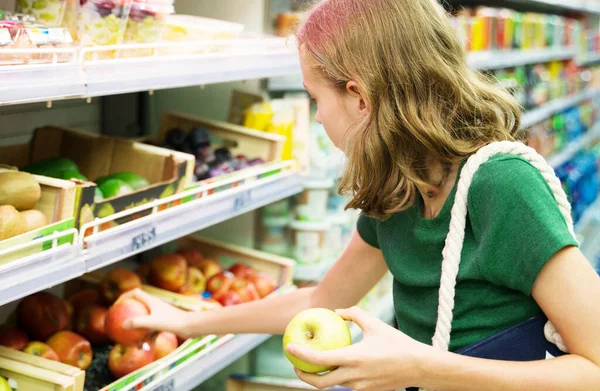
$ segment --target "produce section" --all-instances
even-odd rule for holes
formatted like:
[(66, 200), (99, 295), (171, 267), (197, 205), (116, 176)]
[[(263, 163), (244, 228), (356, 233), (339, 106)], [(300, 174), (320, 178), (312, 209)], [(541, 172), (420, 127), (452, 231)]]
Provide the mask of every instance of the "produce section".
[[(251, 23), (213, 19), (206, 6), (166, 0), (19, 0), (4, 17), (0, 11), (0, 119), (13, 108), (34, 107), (36, 102), (46, 102), (46, 114), (63, 104), (76, 105), (85, 99), (106, 108), (115, 95), (136, 93), (136, 106), (104, 113), (96, 129), (54, 118), (26, 129), (0, 128), (0, 322), (0, 386), (20, 390), (143, 391), (209, 389), (227, 366), (246, 359), (253, 362), (244, 370), (249, 374), (295, 376), (282, 354), (281, 343), (266, 335), (210, 335), (187, 340), (169, 333), (128, 332), (121, 327), (125, 317), (148, 312), (133, 299), (118, 299), (122, 294), (136, 288), (187, 311), (201, 311), (253, 301), (317, 283), (326, 275), (349, 241), (357, 221), (358, 211), (344, 211), (346, 200), (335, 192), (345, 167), (343, 157), (314, 118), (316, 109), (302, 88), (297, 53), (289, 33), (289, 23), (297, 19), (298, 10), (266, 9), (266, 34), (255, 34)], [(599, 167), (600, 157), (600, 70), (597, 66), (600, 49), (597, 20), (585, 13), (600, 13), (598, 5), (512, 0), (504, 8), (466, 7), (452, 13), (452, 22), (468, 50), (468, 65), (493, 78), (515, 96), (525, 111), (520, 123), (523, 136), (554, 167), (573, 206), (573, 215), (584, 254), (600, 269)], [(390, 274), (358, 304), (389, 324), (395, 324)], [(285, 379), (239, 377), (229, 382), (228, 389), (301, 389), (300, 385)], [(135, 112), (137, 130), (132, 137), (126, 112)], [(353, 341), (360, 340), (362, 332), (355, 326), (349, 328)], [(244, 81), (269, 78), (262, 84)], [(526, 3), (537, 3), (530, 13)]]

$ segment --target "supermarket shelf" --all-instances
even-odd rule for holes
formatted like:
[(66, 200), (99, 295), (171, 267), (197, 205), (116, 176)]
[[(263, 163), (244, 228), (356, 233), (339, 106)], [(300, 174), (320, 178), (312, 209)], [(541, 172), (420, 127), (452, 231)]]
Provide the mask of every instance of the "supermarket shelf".
[[(51, 242), (54, 248), (13, 261), (0, 266), (0, 306), (80, 276), (85, 273), (85, 265), (80, 256), (80, 248), (77, 244), (77, 230), (72, 229), (29, 242), (0, 251), (0, 260), (9, 260), (31, 248), (42, 246), (44, 243)], [(56, 244), (63, 238), (68, 239), (72, 235), (70, 242), (60, 245)]]
[(529, 64), (542, 63), (557, 60), (562, 60), (575, 57), (577, 51), (573, 48), (548, 48), (550, 49), (530, 50), (494, 51), (469, 53), (468, 58), (468, 63), (471, 68), (481, 70), (485, 70), (498, 69)]
[(565, 163), (573, 157), (578, 152), (583, 149), (590, 145), (595, 139), (600, 138), (600, 124), (596, 124), (585, 134), (577, 140), (569, 144), (562, 149), (562, 151), (549, 157), (547, 160), (550, 165), (555, 169), (559, 167)]
[[(120, 50), (124, 52), (137, 49), (154, 51), (156, 53), (163, 51), (175, 52), (185, 50), (191, 50), (202, 54), (183, 54), (102, 60), (83, 61), (87, 86), (87, 96), (90, 97), (191, 86), (269, 77), (296, 73), (300, 72), (297, 55), (288, 48), (285, 40), (276, 38), (262, 39), (247, 39), (231, 41), (210, 41), (179, 44), (168, 43), (149, 45), (124, 45), (86, 49), (82, 54), (83, 59), (100, 55), (107, 51)], [(216, 51), (223, 48), (223, 52)]]
[[(282, 162), (262, 167), (245, 170), (224, 180), (200, 186), (194, 189), (107, 217), (87, 224), (82, 227), (82, 233), (91, 230), (95, 233), (82, 239), (88, 271), (93, 271), (152, 248), (269, 204), (296, 194), (302, 190), (301, 177), (294, 171), (294, 162)], [(98, 233), (98, 227), (124, 217), (151, 211), (151, 214)], [(202, 197), (159, 212), (162, 206), (191, 196)], [(260, 179), (256, 178), (276, 170), (282, 171)], [(213, 190), (228, 187), (208, 196)]]
[(587, 210), (581, 218), (575, 227), (575, 232), (581, 246), (580, 248), (582, 252), (590, 262), (594, 263), (600, 256), (600, 196)]
[[(565, 12), (570, 13), (575, 12), (596, 13), (594, 14), (600, 13), (600, 6), (594, 4), (593, 1), (587, 0), (504, 0), (502, 5), (509, 8), (516, 6), (522, 6), (530, 8), (533, 11), (547, 13), (557, 13)], [(450, 0), (450, 3), (455, 4), (461, 4), (480, 3), (475, 1), (469, 0), (466, 1)]]
[(561, 112), (571, 107), (576, 106), (585, 100), (600, 95), (600, 90), (592, 89), (564, 98), (553, 100), (538, 108), (529, 111), (524, 114), (522, 118), (521, 125), (522, 128), (527, 128), (549, 118), (553, 115)]
[[(368, 311), (383, 321), (388, 324), (392, 324), (395, 317), (395, 314), (393, 300), (393, 296), (392, 292), (390, 292), (382, 297), (372, 311)], [(363, 332), (356, 324), (352, 323), (350, 326), (350, 329), (353, 341), (361, 340)]]
[(600, 61), (600, 53), (590, 53), (585, 56), (585, 58), (579, 60), (579, 65), (584, 66), (584, 67), (598, 64)]

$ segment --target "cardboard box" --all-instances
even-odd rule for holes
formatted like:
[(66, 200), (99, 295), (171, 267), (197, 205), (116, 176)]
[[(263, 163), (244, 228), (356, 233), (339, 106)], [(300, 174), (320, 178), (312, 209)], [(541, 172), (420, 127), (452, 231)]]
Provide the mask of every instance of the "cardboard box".
[[(62, 232), (74, 228), (74, 215), (77, 193), (77, 187), (75, 183), (68, 181), (35, 175), (35, 178), (40, 185), (41, 191), (41, 198), (35, 205), (34, 209), (41, 211), (49, 221), (49, 225), (25, 233), (11, 238), (0, 241), (0, 250), (6, 250), (16, 246), (30, 242), (37, 239), (49, 236), (56, 232)], [(52, 241), (47, 241), (0, 256), (0, 265), (2, 265), (46, 250), (52, 248)], [(57, 245), (61, 245), (72, 241), (72, 235), (62, 237), (57, 241)], [(0, 155), (3, 160), (5, 158), (2, 149), (6, 147), (0, 147)], [(0, 172), (8, 170), (3, 168)]]
[[(52, 157), (62, 157), (70, 159), (78, 165), (79, 171), (91, 181), (108, 174), (127, 171), (140, 175), (149, 181), (150, 186), (125, 195), (113, 197), (99, 202), (94, 202), (95, 189), (96, 185), (92, 182), (75, 181), (78, 187), (75, 216), (77, 228), (97, 217), (102, 218), (136, 206), (142, 205), (156, 199), (170, 196), (181, 191), (191, 182), (195, 158), (191, 155), (128, 140), (108, 137), (84, 131), (51, 127), (44, 127), (36, 130), (33, 138), (29, 144), (18, 146), (13, 146), (7, 151), (8, 163), (21, 167)], [(106, 229), (142, 216), (134, 215), (107, 225), (100, 229)]]

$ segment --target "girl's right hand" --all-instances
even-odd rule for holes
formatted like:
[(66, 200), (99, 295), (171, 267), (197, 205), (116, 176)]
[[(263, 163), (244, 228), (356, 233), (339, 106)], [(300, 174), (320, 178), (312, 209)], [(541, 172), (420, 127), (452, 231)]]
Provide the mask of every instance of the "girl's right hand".
[(169, 331), (174, 333), (182, 337), (188, 337), (186, 323), (188, 313), (173, 306), (157, 298), (150, 295), (138, 288), (134, 290), (125, 293), (123, 296), (133, 298), (145, 304), (150, 311), (150, 315), (133, 318), (125, 322), (123, 326), (128, 329), (139, 328), (146, 328), (154, 330)]

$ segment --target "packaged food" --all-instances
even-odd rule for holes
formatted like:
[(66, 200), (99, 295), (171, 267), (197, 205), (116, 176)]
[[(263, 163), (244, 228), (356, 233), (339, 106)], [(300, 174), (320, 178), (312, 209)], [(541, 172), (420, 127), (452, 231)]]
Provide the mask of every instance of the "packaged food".
[[(174, 12), (173, 0), (134, 0), (131, 5), (124, 38), (124, 42), (128, 44), (143, 43), (155, 43), (161, 40), (167, 16)], [(126, 56), (145, 56), (152, 55), (152, 49), (137, 49), (135, 50), (128, 50), (123, 53)]]
[(262, 212), (263, 217), (283, 217), (287, 218), (291, 215), (290, 208), (290, 204), (289, 199), (283, 199), (283, 200), (273, 203), (263, 207)]
[(289, 218), (285, 217), (263, 217), (261, 221), (261, 225), (259, 239), (259, 250), (283, 256), (287, 256), (289, 252), (289, 241), (288, 230)]
[[(77, 22), (78, 36), (80, 40), (80, 46), (85, 47), (96, 46), (115, 45), (122, 44), (131, 5), (131, 0), (82, 0)], [(114, 51), (100, 51), (98, 58), (115, 58), (117, 53)]]
[(163, 38), (164, 40), (169, 41), (181, 42), (215, 40), (233, 40), (238, 38), (245, 28), (243, 25), (219, 20), (187, 15), (169, 15), (167, 18)]
[(307, 264), (312, 264), (320, 262), (324, 258), (327, 253), (326, 244), (326, 233), (329, 228), (329, 223), (325, 222), (310, 222), (295, 220), (289, 224), (291, 233), (290, 236), (290, 244), (292, 256), (298, 263)]
[(323, 220), (326, 216), (329, 191), (334, 185), (334, 181), (329, 179), (322, 179), (318, 180), (303, 180), (304, 189), (298, 197), (295, 210), (296, 218), (303, 221), (316, 221)]
[(66, 8), (66, 0), (17, 0), (17, 12), (34, 16), (36, 21), (46, 26), (55, 27), (61, 27)]
[[(8, 20), (0, 21), (0, 48), (17, 49), (56, 48), (66, 48), (71, 47), (72, 41), (71, 37), (67, 30), (59, 27), (47, 27), (35, 24), (18, 21)], [(0, 53), (0, 64), (8, 65), (10, 64), (43, 63), (55, 61), (68, 61), (71, 57), (68, 55), (61, 55), (54, 57), (52, 53), (19, 53), (6, 51), (6, 53)]]
[(488, 7), (478, 7), (473, 18), (471, 42), (471, 49), (473, 52), (490, 50), (492, 48), (491, 41), (495, 27), (495, 10)]

